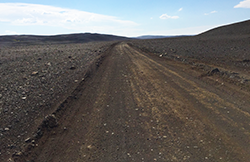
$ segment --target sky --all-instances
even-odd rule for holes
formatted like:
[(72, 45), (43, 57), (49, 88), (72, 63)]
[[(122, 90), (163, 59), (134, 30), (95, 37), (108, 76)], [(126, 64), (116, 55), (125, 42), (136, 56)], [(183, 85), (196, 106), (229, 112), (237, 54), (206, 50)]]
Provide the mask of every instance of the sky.
[(195, 35), (216, 27), (250, 19), (250, 0), (208, 0), (210, 1), (200, 0), (122, 0), (58, 0), (0, 0), (0, 35), (19, 35), (23, 34), (42, 35), (71, 34), (69, 33), (84, 33), (88, 32), (93, 33), (109, 34), (122, 36), (133, 37), (145, 35)]

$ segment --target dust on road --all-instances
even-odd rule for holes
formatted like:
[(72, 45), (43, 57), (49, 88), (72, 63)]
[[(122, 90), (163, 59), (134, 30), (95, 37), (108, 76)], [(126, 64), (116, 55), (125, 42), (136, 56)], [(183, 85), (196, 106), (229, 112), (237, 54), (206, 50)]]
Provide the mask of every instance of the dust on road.
[(143, 161), (147, 162), (158, 161), (220, 161), (231, 162), (240, 161), (245, 162), (250, 159), (250, 108), (249, 94), (234, 90), (233, 96), (223, 91), (228, 87), (210, 85), (198, 78), (196, 72), (190, 70), (186, 65), (135, 50), (126, 43), (120, 43), (112, 48), (96, 72), (83, 82), (75, 98), (66, 103), (64, 114), (57, 115), (59, 126), (45, 133), (41, 139), (33, 143), (38, 144), (20, 156), (15, 156), (16, 161), (32, 160), (37, 161), (84, 161), (88, 162), (103, 161), (115, 162), (120, 161)]

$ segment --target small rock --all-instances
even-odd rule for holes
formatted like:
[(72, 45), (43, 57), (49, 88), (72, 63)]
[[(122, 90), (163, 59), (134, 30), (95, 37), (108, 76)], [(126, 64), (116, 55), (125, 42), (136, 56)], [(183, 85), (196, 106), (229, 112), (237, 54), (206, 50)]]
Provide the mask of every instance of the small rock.
[(22, 152), (18, 152), (13, 155), (15, 156), (21, 156), (22, 154)]
[(228, 78), (232, 79), (235, 78), (235, 77), (236, 76), (232, 75)]
[(25, 140), (26, 144), (27, 143), (31, 142), (31, 140), (32, 139), (28, 138), (26, 139)]
[(11, 130), (8, 128), (3, 129), (6, 131), (7, 131)]
[(71, 66), (70, 69), (71, 70), (75, 70), (77, 68), (75, 66)]
[(208, 73), (209, 76), (211, 76), (217, 73), (220, 73), (220, 70), (217, 68), (214, 69), (209, 72)]
[(0, 94), (0, 98), (2, 98), (2, 94)]
[(76, 83), (79, 81), (77, 80), (73, 81)]
[(88, 145), (87, 147), (88, 149), (92, 149), (92, 145)]
[(31, 76), (33, 76), (38, 75), (38, 71), (33, 71), (35, 72), (32, 72)]
[(175, 53), (177, 51), (175, 49), (171, 49), (171, 51)]
[(213, 73), (217, 73), (221, 71), (217, 68), (213, 69), (211, 72)]
[(22, 100), (26, 100), (27, 97), (22, 97)]
[(56, 118), (54, 114), (50, 115), (47, 115), (44, 120), (43, 122), (43, 126), (48, 127), (46, 128), (51, 128), (59, 126), (58, 125), (58, 123)]

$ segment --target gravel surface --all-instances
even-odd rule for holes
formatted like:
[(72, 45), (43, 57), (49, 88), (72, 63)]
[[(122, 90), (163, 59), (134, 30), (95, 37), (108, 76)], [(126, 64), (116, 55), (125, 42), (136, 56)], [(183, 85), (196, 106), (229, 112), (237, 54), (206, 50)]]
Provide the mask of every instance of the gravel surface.
[(216, 82), (208, 82), (209, 78), (216, 80), (219, 69), (212, 70), (208, 76), (200, 79), (200, 71), (193, 69), (191, 65), (157, 56), (151, 53), (142, 52), (124, 42), (112, 45), (100, 60), (98, 70), (92, 72), (74, 91), (58, 108), (56, 112), (46, 117), (41, 126), (37, 130), (36, 135), (25, 140), (26, 148), (9, 157), (12, 161), (21, 162), (33, 161), (42, 162), (56, 162), (63, 161), (67, 162), (82, 161), (93, 162), (142, 161), (149, 162), (158, 161), (163, 162), (167, 161), (214, 162), (246, 162), (250, 157), (250, 99), (250, 94), (229, 83), (222, 84), (220, 79)]
[(250, 52), (249, 54), (250, 48), (249, 44), (250, 42), (250, 35), (243, 35), (245, 36), (231, 37), (222, 36), (224, 37), (204, 37), (200, 36), (176, 38), (161, 39), (151, 40), (133, 41), (132, 44), (137, 47), (144, 50), (161, 55), (170, 57), (178, 60), (184, 61), (188, 60), (191, 62), (195, 60), (199, 60), (201, 62), (212, 63), (216, 65), (221, 65), (222, 64), (226, 66), (230, 66), (241, 68), (250, 68)]
[(99, 55), (105, 51), (113, 42), (98, 42), (96, 43), (74, 44), (50, 45), (37, 45), (27, 46), (5, 47), (0, 47), (0, 119), (0, 155), (12, 154), (16, 150), (20, 150), (21, 144), (24, 140), (30, 136), (31, 134), (41, 122), (45, 116), (54, 111), (55, 105), (54, 103), (60, 104), (67, 96), (84, 78), (82, 78), (87, 69)]
[(249, 76), (250, 72), (250, 45), (250, 35), (241, 35), (239, 36), (203, 36), (183, 37), (162, 39), (148, 40), (135, 40), (130, 42), (129, 45), (146, 52), (154, 53), (160, 57), (164, 57), (180, 61), (184, 63), (190, 64), (194, 66), (194, 68), (199, 69), (204, 72), (203, 76), (210, 75), (213, 70), (217, 68), (219, 69), (219, 73), (215, 73), (227, 81), (241, 86), (245, 88), (250, 89), (250, 80)]

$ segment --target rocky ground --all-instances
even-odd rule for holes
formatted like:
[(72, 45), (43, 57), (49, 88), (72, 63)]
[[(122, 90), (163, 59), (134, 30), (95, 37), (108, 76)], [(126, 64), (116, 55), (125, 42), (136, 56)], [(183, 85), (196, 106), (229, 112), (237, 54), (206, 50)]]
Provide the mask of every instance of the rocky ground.
[(0, 47), (0, 72), (1, 76), (0, 81), (0, 149), (0, 157), (11, 154), (17, 150), (20, 150), (23, 141), (30, 136), (46, 115), (54, 111), (54, 108), (67, 97), (83, 78), (88, 68), (97, 58), (103, 52), (113, 43), (110, 42), (101, 42), (97, 43), (73, 44), (49, 45), (16, 46), (8, 47)]
[(159, 56), (175, 60), (180, 61), (187, 64), (193, 65), (193, 69), (194, 68), (203, 72), (202, 77), (216, 74), (221, 77), (226, 81), (240, 86), (249, 90), (250, 86), (250, 80), (249, 76), (250, 72), (250, 45), (250, 35), (243, 35), (239, 36), (195, 36), (191, 37), (171, 38), (166, 39), (146, 40), (137, 40), (133, 41), (129, 44), (145, 52), (153, 53)]
[(147, 162), (158, 161), (188, 161), (193, 162), (204, 161), (213, 162), (217, 161), (226, 162), (246, 162), (250, 157), (250, 94), (239, 86), (226, 82), (218, 74), (219, 69), (210, 71), (210, 75), (201, 78), (203, 71), (198, 70), (191, 65), (156, 55), (149, 52), (143, 52), (123, 42), (111, 46), (104, 56), (97, 69), (82, 81), (63, 103), (50, 115), (46, 117), (33, 135), (23, 141), (25, 147), (9, 157), (9, 161), (24, 162), (30, 161), (45, 162), (58, 162), (62, 161), (91, 162), (143, 161)]
[[(150, 161), (233, 161), (246, 161), (249, 157), (249, 137), (250, 133), (249, 120), (250, 112), (249, 108), (250, 76), (250, 34), (246, 34), (250, 28), (246, 25), (247, 32), (239, 35), (219, 35), (215, 34), (151, 40), (127, 40), (121, 43), (109, 42), (100, 42), (77, 44), (55, 44), (20, 46), (0, 46), (0, 161), (25, 161), (29, 160), (38, 161)], [(97, 71), (88, 72), (93, 67), (99, 67)]]

